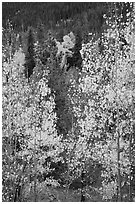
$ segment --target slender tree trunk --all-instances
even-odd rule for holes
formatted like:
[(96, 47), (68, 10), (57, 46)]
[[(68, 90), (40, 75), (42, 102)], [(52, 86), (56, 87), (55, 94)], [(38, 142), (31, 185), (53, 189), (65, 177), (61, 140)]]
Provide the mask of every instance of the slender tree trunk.
[(70, 157), (68, 163), (67, 168), (68, 166), (67, 175), (67, 182), (66, 195), (66, 201), (67, 201), (69, 194), (70, 181), (69, 180), (70, 170), (70, 166), (69, 168), (70, 164)]
[(118, 134), (117, 139), (117, 149), (118, 147), (117, 152), (117, 157), (118, 171), (118, 201), (121, 202), (122, 200), (121, 184), (121, 178), (120, 163), (120, 141), (119, 143), (120, 136), (118, 131), (117, 136)]
[(22, 170), (18, 176), (18, 180), (16, 182), (15, 191), (14, 198), (14, 202), (21, 202), (22, 200), (22, 195), (23, 183), (22, 178), (23, 174), (25, 171), (27, 165), (27, 161), (26, 163), (25, 159), (24, 157), (24, 161), (23, 165)]
[[(11, 174), (11, 164), (10, 160), (11, 154), (11, 130), (10, 126), (11, 126), (10, 114), (9, 112), (8, 121), (8, 143), (7, 147), (8, 157), (8, 169), (9, 177)], [(8, 194), (8, 200), (10, 203), (11, 199), (10, 201), (11, 194), (10, 192), (11, 184), (11, 179), (9, 179), (9, 183), (8, 187), (9, 185)]]
[[(11, 91), (9, 87), (9, 108), (8, 123), (8, 143), (7, 147), (8, 157), (8, 165), (9, 177), (11, 174), (11, 164), (10, 159), (12, 151), (12, 147), (11, 143), (12, 135), (11, 123), (11, 119), (12, 109), (10, 100), (11, 98)], [(9, 179), (9, 183), (8, 196), (9, 196), (8, 200), (10, 203), (11, 199), (10, 200), (11, 195), (10, 189), (12, 186), (11, 179)], [(9, 73), (8, 86), (10, 85), (10, 79), (12, 78), (10, 78), (12, 75), (12, 67)], [(11, 45), (9, 51), (10, 51), (9, 64), (11, 60)]]
[(132, 200), (132, 196), (131, 187), (131, 146), (132, 138), (132, 134), (130, 135), (129, 144), (129, 161), (130, 165), (129, 170), (129, 202), (133, 201)]
[[(36, 154), (36, 135), (35, 136), (34, 149), (34, 166), (35, 170), (34, 175), (34, 202), (37, 202), (37, 185), (36, 187), (37, 183), (37, 167)], [(36, 132), (34, 133), (36, 134)]]
[[(69, 195), (69, 190), (70, 184), (71, 184), (69, 179), (70, 173), (70, 168), (72, 156), (76, 146), (76, 141), (75, 143), (72, 150), (71, 151), (70, 153), (69, 151), (69, 156), (68, 165), (67, 178), (68, 179), (67, 183), (66, 196), (66, 201)], [(72, 136), (74, 136), (74, 132), (73, 123), (73, 115), (72, 118), (72, 128), (71, 133), (72, 131)]]
[[(16, 151), (17, 141), (17, 137), (15, 134), (14, 138), (15, 136), (14, 141), (15, 141), (14, 148), (14, 154), (15, 160), (15, 164), (16, 170), (18, 168), (17, 165), (17, 158), (16, 160), (17, 155)], [(14, 200), (13, 198), (14, 202), (19, 201), (17, 200), (18, 198), (17, 193), (18, 195), (17, 191), (18, 191), (17, 187), (17, 183), (18, 183), (15, 179), (15, 185), (14, 190), (15, 188), (14, 195)], [(16, 132), (17, 132), (17, 131), (16, 130)]]
[[(117, 178), (117, 201), (121, 202), (122, 200), (121, 182), (121, 178), (120, 161), (120, 140), (119, 123), (119, 109), (118, 104), (119, 106), (118, 102), (116, 102), (117, 108), (117, 120), (116, 124), (117, 130), (116, 128), (117, 142), (117, 169), (118, 173)], [(115, 63), (116, 67), (114, 81), (115, 79), (116, 85), (116, 92), (115, 90), (116, 96), (116, 101), (118, 101), (118, 93), (117, 80), (117, 76), (118, 62), (118, 58), (119, 42), (119, 38), (118, 36), (120, 35), (117, 35), (115, 41)], [(115, 24), (117, 32), (118, 34), (119, 32), (117, 25), (117, 12), (116, 3), (115, 6)]]
[(81, 202), (85, 202), (85, 198), (84, 185), (84, 176), (85, 174), (83, 170), (82, 169), (81, 178)]

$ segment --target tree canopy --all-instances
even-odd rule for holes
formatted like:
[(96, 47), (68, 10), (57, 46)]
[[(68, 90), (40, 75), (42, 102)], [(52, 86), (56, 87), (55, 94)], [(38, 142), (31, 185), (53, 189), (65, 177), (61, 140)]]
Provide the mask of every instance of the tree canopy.
[[(12, 3), (4, 2), (3, 9), (2, 70), (2, 182), (2, 199), (6, 202), (30, 202), (35, 201), (52, 202), (56, 201), (61, 202), (71, 201), (82, 202), (98, 202), (102, 201), (113, 202), (119, 202), (134, 201), (135, 195), (135, 16), (134, 3), (84, 3), (70, 2), (38, 3), (32, 2)], [(9, 16), (5, 17), (5, 13), (9, 10)]]

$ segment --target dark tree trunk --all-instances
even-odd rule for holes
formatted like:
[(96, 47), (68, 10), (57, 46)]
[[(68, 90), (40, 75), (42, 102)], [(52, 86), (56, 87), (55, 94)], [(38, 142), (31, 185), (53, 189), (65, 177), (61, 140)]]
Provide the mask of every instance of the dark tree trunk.
[(20, 202), (21, 200), (21, 189), (20, 182), (19, 180), (19, 184), (17, 184), (14, 197), (14, 202)]
[(117, 198), (120, 203), (122, 201), (122, 197), (121, 184), (121, 177), (120, 162), (120, 140), (119, 142), (120, 138), (119, 132), (117, 133), (118, 135), (117, 141), (117, 145), (118, 151), (117, 149), (118, 153), (118, 156), (117, 154), (118, 158), (117, 156), (118, 170), (118, 198)]
[(23, 185), (22, 180), (22, 174), (24, 173), (27, 163), (28, 162), (25, 162), (21, 173), (18, 178), (17, 182), (16, 183), (14, 196), (14, 200), (13, 198), (14, 202), (21, 202), (22, 197), (21, 199), (22, 196), (21, 193)]
[(85, 174), (82, 170), (81, 177), (81, 202), (85, 202), (85, 198), (84, 185), (84, 180)]

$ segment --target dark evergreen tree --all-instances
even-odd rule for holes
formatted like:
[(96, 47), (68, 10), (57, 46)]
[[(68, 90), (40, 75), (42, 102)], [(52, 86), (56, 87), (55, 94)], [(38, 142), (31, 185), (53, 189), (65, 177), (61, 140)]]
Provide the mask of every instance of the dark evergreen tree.
[(29, 82), (29, 79), (33, 72), (34, 67), (35, 67), (34, 52), (34, 39), (32, 29), (30, 28), (28, 33), (27, 44), (27, 51), (25, 57), (25, 65), (24, 63), (25, 69), (25, 73), (26, 79), (27, 77)]
[(43, 43), (44, 41), (44, 26), (42, 22), (40, 21), (42, 20), (38, 20), (41, 22), (38, 23), (37, 30), (37, 40), (40, 42), (38, 43)]

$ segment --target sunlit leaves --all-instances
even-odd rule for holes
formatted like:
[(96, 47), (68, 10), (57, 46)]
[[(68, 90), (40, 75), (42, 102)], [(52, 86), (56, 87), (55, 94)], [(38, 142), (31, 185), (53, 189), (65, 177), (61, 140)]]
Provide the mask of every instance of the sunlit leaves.
[[(54, 110), (55, 106), (54, 98), (51, 94), (50, 88), (48, 86), (48, 82), (47, 78), (48, 74), (43, 71), (43, 78), (40, 79), (36, 78), (36, 82), (32, 77), (32, 84), (27, 82), (24, 76), (24, 62), (25, 56), (20, 48), (15, 54), (13, 58), (10, 62), (4, 62), (3, 65), (3, 138), (6, 142), (3, 144), (5, 148), (5, 166), (9, 166), (3, 176), (4, 182), (3, 199), (9, 200), (9, 199), (6, 193), (6, 180), (9, 179), (10, 180), (8, 190), (9, 192), (11, 187), (16, 184), (16, 178), (12, 179), (12, 172), (19, 178), (24, 176), (19, 174), (18, 169), (20, 169), (24, 159), (29, 163), (27, 165), (30, 169), (26, 176), (27, 178), (31, 173), (33, 176), (39, 172), (42, 173), (49, 170), (45, 169), (43, 165), (45, 163), (45, 159), (49, 157), (56, 162), (60, 159), (58, 156), (62, 149), (60, 142), (61, 137), (57, 136), (56, 125), (56, 115), (53, 110)], [(35, 157), (37, 161), (37, 172), (32, 171), (33, 167), (32, 162), (35, 163)], [(14, 198), (14, 191), (11, 191), (11, 200), (15, 199)], [(48, 151), (46, 150), (42, 150), (43, 147), (48, 147)], [(44, 156), (44, 161), (40, 163), (42, 156)], [(37, 70), (38, 66), (35, 68), (34, 77)], [(15, 171), (14, 166), (16, 166), (17, 171)], [(21, 160), (19, 164), (17, 159)], [(16, 190), (16, 186), (12, 188)], [(20, 185), (23, 185), (23, 179), (22, 182)], [(18, 144), (20, 146), (15, 146)]]
[[(76, 135), (78, 145), (79, 138), (84, 139), (81, 147), (76, 145), (75, 150), (76, 152), (73, 161), (72, 159), (73, 166), (83, 166), (83, 160), (86, 167), (86, 160), (90, 154), (90, 156), (93, 160), (102, 164), (104, 168), (102, 171), (102, 191), (103, 199), (111, 199), (117, 192), (117, 182), (118, 168), (117, 159), (118, 151), (120, 151), (120, 161), (121, 175), (129, 174), (129, 168), (130, 164), (129, 159), (129, 147), (130, 149), (129, 139), (125, 135), (132, 134), (130, 131), (132, 126), (129, 120), (134, 118), (133, 114), (134, 104), (134, 85), (135, 77), (134, 73), (135, 69), (134, 58), (134, 21), (126, 24), (124, 28), (121, 29), (117, 24), (109, 19), (109, 27), (102, 37), (102, 41), (104, 44), (104, 49), (102, 53), (99, 53), (98, 42), (89, 41), (91, 42), (82, 46), (81, 54), (83, 57), (83, 65), (82, 72), (79, 79), (79, 85), (73, 83), (69, 93), (73, 107), (73, 112), (77, 119), (77, 123), (74, 127), (78, 129), (78, 136)], [(117, 148), (117, 134), (120, 134), (120, 150)], [(127, 44), (123, 44), (120, 40), (120, 35), (123, 35), (127, 42)], [(129, 118), (128, 112), (130, 112), (131, 117)], [(92, 144), (88, 145), (89, 140)], [(85, 153), (89, 151), (89, 155)], [(84, 144), (86, 148), (84, 150)], [(83, 147), (84, 151), (81, 151)]]

